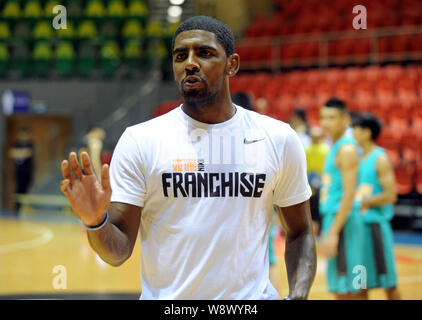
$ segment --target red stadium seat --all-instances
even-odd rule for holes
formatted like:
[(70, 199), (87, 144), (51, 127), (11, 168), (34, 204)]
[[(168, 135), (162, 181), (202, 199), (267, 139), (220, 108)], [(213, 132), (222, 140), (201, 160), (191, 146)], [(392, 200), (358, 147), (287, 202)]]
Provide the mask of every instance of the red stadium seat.
[(417, 162), (416, 171), (417, 169), (416, 176), (416, 189), (419, 194), (422, 195), (422, 161), (420, 158), (418, 164)]
[(391, 48), (392, 52), (404, 52), (409, 51), (410, 47), (410, 39), (408, 35), (403, 35), (405, 36), (400, 36), (392, 37), (390, 38), (391, 44)]
[(165, 101), (163, 102), (154, 110), (153, 117), (157, 117), (166, 113), (179, 106), (181, 102), (176, 100), (168, 100), (170, 101)]
[(280, 49), (280, 58), (282, 62), (286, 60), (295, 60), (301, 57), (301, 52), (302, 48), (301, 44), (293, 43), (289, 43), (287, 44), (283, 44)]
[(413, 51), (417, 51), (422, 52), (422, 35), (414, 35), (410, 36), (410, 41), (409, 50)]
[(367, 38), (362, 38), (360, 39), (354, 39), (352, 42), (353, 53), (356, 54), (362, 55), (363, 54), (369, 54), (371, 51), (371, 39)]
[(305, 58), (317, 58), (319, 55), (319, 43), (317, 42), (309, 42), (304, 44), (303, 43), (302, 52), (302, 57)]
[(397, 167), (399, 164), (401, 160), (400, 155), (398, 151), (399, 150), (393, 149), (385, 149), (386, 152), (392, 163), (394, 167)]
[(401, 138), (402, 132), (398, 132), (389, 126), (384, 126), (377, 140), (377, 144), (386, 149), (393, 150), (398, 150)]
[(416, 133), (416, 129), (412, 127), (408, 127), (407, 130), (404, 131), (400, 142), (400, 146), (402, 151), (403, 159), (411, 162), (415, 161), (419, 158), (420, 158), (422, 151), (422, 142), (419, 138), (418, 134)]
[(414, 172), (415, 174), (415, 166), (412, 165), (408, 163), (404, 163), (402, 162), (396, 167), (395, 168), (395, 172), (397, 188), (397, 193), (400, 195), (407, 195), (411, 193), (415, 185)]
[(422, 139), (422, 117), (412, 117), (412, 126), (415, 128), (418, 135), (419, 139)]

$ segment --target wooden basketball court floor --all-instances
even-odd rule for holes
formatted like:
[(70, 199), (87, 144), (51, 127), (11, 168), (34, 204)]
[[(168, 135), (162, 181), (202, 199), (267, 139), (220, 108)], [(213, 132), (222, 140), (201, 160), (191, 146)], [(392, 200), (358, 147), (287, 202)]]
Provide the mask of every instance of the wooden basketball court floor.
[[(57, 222), (30, 219), (24, 217), (18, 220), (10, 218), (0, 218), (0, 298), (7, 296), (23, 297), (36, 294), (109, 293), (140, 293), (141, 289), (140, 276), (140, 247), (138, 238), (132, 257), (124, 264), (117, 268), (105, 264), (90, 247), (84, 230), (76, 221)], [(399, 288), (403, 299), (415, 299), (422, 300), (422, 246), (397, 244), (395, 248), (399, 280)], [(284, 241), (278, 236), (275, 240), (275, 246), (277, 261), (275, 268), (279, 271), (273, 282), (283, 298), (288, 292), (286, 273), (283, 255)], [(325, 259), (318, 256), (318, 271), (309, 298), (314, 299), (334, 299), (333, 295), (327, 292), (325, 277)], [(385, 299), (383, 290), (376, 289), (370, 292), (370, 299)]]

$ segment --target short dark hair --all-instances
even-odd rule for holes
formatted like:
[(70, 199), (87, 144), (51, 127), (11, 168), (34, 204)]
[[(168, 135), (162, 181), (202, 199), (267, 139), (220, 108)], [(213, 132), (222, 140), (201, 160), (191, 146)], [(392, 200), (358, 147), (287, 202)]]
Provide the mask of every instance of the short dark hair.
[(252, 101), (248, 93), (243, 91), (239, 92), (238, 92), (232, 95), (232, 101), (233, 103), (242, 107), (248, 110), (254, 110)]
[(353, 127), (359, 127), (365, 129), (369, 129), (371, 132), (371, 138), (374, 142), (377, 139), (380, 134), (382, 126), (381, 122), (377, 117), (370, 113), (364, 113), (357, 115), (353, 123)]
[(336, 97), (331, 97), (324, 105), (324, 107), (327, 107), (336, 108), (344, 112), (347, 111), (346, 105), (345, 102)]
[(349, 111), (349, 113), (351, 121), (351, 125), (353, 126), (353, 123), (354, 125), (356, 119), (359, 117), (359, 113), (355, 111)]
[(186, 31), (193, 30), (201, 30), (208, 31), (214, 33), (218, 41), (224, 49), (227, 57), (231, 56), (234, 52), (235, 42), (233, 33), (229, 27), (223, 22), (209, 16), (194, 16), (182, 22), (174, 34), (172, 41), (172, 48), (174, 48), (175, 39), (179, 33)]
[(306, 111), (307, 110), (300, 108), (298, 108), (294, 110), (294, 115), (301, 119), (303, 122), (307, 122)]

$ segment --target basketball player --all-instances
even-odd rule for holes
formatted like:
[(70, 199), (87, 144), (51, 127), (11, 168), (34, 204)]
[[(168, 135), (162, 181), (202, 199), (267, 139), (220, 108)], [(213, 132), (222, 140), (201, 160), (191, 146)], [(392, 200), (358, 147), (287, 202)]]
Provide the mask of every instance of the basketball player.
[(381, 123), (373, 114), (365, 113), (354, 118), (354, 137), (364, 151), (359, 167), (359, 183), (356, 198), (360, 203), (361, 212), (364, 221), (365, 243), (364, 254), (368, 289), (379, 288), (384, 288), (388, 299), (393, 300), (401, 299), (397, 286), (397, 278), (393, 247), (394, 242), (392, 228), (390, 222), (394, 214), (393, 203), (397, 200), (395, 176), (392, 165), (385, 151), (374, 143), (381, 132)]
[(223, 23), (210, 17), (198, 16), (185, 20), (175, 32), (173, 40), (173, 69), (175, 80), (184, 99), (182, 105), (163, 115), (125, 129), (115, 149), (109, 170), (106, 164), (102, 168), (101, 183), (95, 179), (87, 153), (83, 154), (81, 168), (73, 152), (62, 164), (63, 179), (61, 186), (75, 213), (88, 230), (88, 238), (93, 249), (109, 264), (119, 266), (130, 257), (140, 228), (142, 299), (278, 299), (278, 294), (269, 280), (268, 240), (274, 203), (287, 233), (285, 254), (289, 285), (289, 299), (306, 299), (315, 275), (316, 265), (316, 251), (309, 209), (310, 187), (307, 181), (305, 155), (298, 136), (285, 123), (232, 104), (229, 89), (229, 78), (235, 75), (239, 68), (239, 56), (234, 51), (234, 38), (230, 29)]
[(335, 293), (337, 299), (361, 299), (361, 288), (353, 281), (357, 275), (354, 271), (355, 266), (362, 266), (362, 233), (363, 225), (358, 211), (353, 209), (353, 205), (358, 175), (358, 156), (357, 143), (351, 138), (345, 136), (349, 121), (349, 117), (344, 102), (336, 98), (331, 98), (320, 110), (321, 125), (326, 134), (332, 139), (333, 144), (325, 159), (320, 194), (320, 213), (322, 217), (322, 233), (323, 237), (320, 244), (320, 251), (328, 258), (327, 266), (328, 291)]
[(320, 127), (312, 126), (309, 132), (312, 142), (305, 150), (307, 160), (308, 178), (313, 194), (310, 199), (311, 212), (313, 223), (313, 227), (315, 235), (318, 236), (320, 231), (321, 223), (321, 217), (319, 211), (319, 200), (322, 171), (323, 173), (324, 162), (329, 150), (329, 146), (323, 139), (323, 133)]

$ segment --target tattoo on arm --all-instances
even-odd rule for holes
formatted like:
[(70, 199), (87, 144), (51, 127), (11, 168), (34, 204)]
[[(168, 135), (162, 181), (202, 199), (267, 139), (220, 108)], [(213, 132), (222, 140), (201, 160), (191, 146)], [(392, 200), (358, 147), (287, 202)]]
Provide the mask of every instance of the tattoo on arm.
[(105, 228), (95, 231), (88, 231), (88, 237), (91, 245), (98, 254), (107, 262), (111, 264), (115, 263), (116, 261), (120, 261), (125, 260), (130, 252), (130, 246), (127, 237), (118, 227), (111, 223), (109, 223)]

